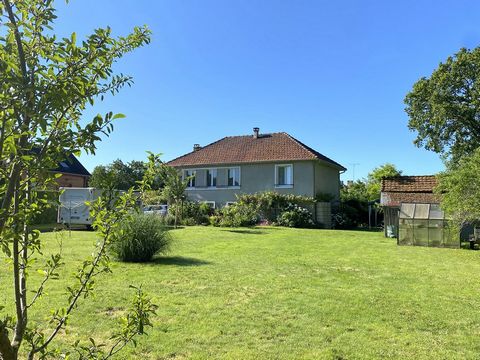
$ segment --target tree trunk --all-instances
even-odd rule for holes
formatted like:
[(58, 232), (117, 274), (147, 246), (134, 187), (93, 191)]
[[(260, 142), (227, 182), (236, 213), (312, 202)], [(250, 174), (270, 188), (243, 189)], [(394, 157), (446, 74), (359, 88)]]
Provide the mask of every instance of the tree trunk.
[(174, 225), (174, 229), (177, 229), (177, 225), (178, 213), (178, 205), (175, 201), (175, 212)]
[[(28, 229), (25, 223), (21, 222), (14, 225), (18, 228), (22, 227), (22, 241), (17, 238), (13, 239), (13, 254), (14, 288), (16, 311), (16, 322), (13, 337), (11, 344), (15, 357), (16, 357), (20, 348), (23, 338), (27, 322), (26, 286), (25, 263), (27, 259), (27, 255)], [(19, 213), (20, 193), (20, 181), (17, 181), (14, 201), (14, 214)], [(26, 199), (28, 202), (29, 196), (28, 191), (27, 189)]]

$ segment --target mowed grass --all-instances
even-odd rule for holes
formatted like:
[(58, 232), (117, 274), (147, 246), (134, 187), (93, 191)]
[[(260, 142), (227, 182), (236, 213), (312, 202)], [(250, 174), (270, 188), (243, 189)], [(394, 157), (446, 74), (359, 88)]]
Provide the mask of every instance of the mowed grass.
[[(96, 296), (82, 301), (71, 320), (68, 332), (61, 335), (60, 342), (91, 337), (107, 341), (132, 294), (127, 286), (141, 284), (159, 307), (148, 336), (139, 338), (138, 348), (130, 347), (117, 358), (148, 359), (205, 359), (210, 358), (233, 359), (453, 359), (478, 358), (480, 353), (479, 252), (464, 250), (410, 247), (398, 247), (393, 239), (384, 239), (382, 234), (356, 231), (304, 230), (277, 228), (229, 229), (205, 227), (190, 227), (171, 231), (175, 241), (171, 254), (148, 264), (113, 263), (113, 274), (102, 276), (97, 280)], [(66, 264), (62, 274), (69, 275), (92, 250), (95, 234), (90, 232), (66, 232), (61, 235)], [(43, 318), (51, 307), (62, 305), (67, 281), (63, 279), (49, 283), (47, 290), (49, 295), (41, 300), (32, 312), (31, 321)], [(7, 277), (8, 264), (2, 264), (0, 275), (0, 305), (11, 295), (11, 279)], [(47, 253), (57, 249), (59, 235), (46, 233), (42, 235)], [(37, 283), (41, 276), (33, 271), (31, 281)]]

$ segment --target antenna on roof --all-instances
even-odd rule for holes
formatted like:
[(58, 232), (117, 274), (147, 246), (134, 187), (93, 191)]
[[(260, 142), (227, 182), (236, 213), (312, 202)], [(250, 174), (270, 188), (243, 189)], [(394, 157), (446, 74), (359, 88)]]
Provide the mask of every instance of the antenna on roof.
[(350, 163), (349, 165), (353, 166), (352, 167), (352, 181), (355, 181), (355, 167), (358, 165), (360, 165), (360, 163)]

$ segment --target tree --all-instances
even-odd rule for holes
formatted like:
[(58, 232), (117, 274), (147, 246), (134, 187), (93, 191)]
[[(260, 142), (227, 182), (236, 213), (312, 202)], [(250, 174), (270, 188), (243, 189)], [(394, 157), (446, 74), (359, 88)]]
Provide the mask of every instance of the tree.
[(403, 172), (396, 168), (392, 163), (386, 163), (375, 168), (368, 174), (366, 179), (356, 181), (348, 184), (341, 188), (341, 200), (345, 201), (353, 199), (360, 201), (366, 202), (378, 200), (380, 198), (381, 190), (381, 179), (388, 177), (400, 176)]
[(383, 178), (390, 177), (400, 176), (402, 172), (396, 168), (392, 163), (386, 163), (375, 168), (369, 173), (367, 177), (366, 184), (367, 199), (370, 201), (374, 201), (380, 199), (381, 191), (381, 182)]
[(191, 178), (192, 177), (183, 178), (177, 169), (173, 167), (163, 164), (160, 169), (161, 171), (161, 177), (164, 183), (162, 194), (164, 198), (168, 199), (170, 205), (174, 205), (175, 210), (174, 213), (175, 218), (174, 221), (174, 227), (177, 228), (179, 209), (182, 205), (185, 198), (185, 191)]
[(464, 157), (457, 163), (449, 162), (446, 170), (438, 175), (438, 185), (435, 190), (437, 194), (441, 197), (441, 204), (442, 208), (454, 221), (459, 226), (466, 222), (477, 222), (480, 217), (480, 155), (480, 148), (475, 150), (472, 154)]
[[(104, 116), (98, 115), (89, 121), (80, 118), (84, 109), (109, 93), (116, 94), (123, 86), (132, 84), (131, 76), (113, 74), (112, 65), (125, 54), (149, 42), (150, 31), (145, 27), (136, 28), (127, 37), (112, 38), (110, 29), (97, 29), (81, 43), (77, 42), (75, 32), (69, 38), (57, 39), (51, 28), (56, 17), (53, 1), (37, 0), (22, 1), (0, 0), (0, 144), (0, 249), (11, 261), (13, 313), (9, 313), (10, 306), (0, 306), (5, 314), (0, 317), (0, 357), (5, 360), (16, 359), (24, 354), (30, 359), (52, 355), (51, 345), (60, 330), (64, 329), (71, 313), (78, 305), (78, 300), (91, 294), (95, 276), (109, 271), (108, 260), (105, 249), (123, 218), (129, 214), (133, 201), (132, 191), (118, 197), (113, 204), (101, 198), (92, 207), (101, 239), (91, 259), (84, 260), (68, 290), (64, 308), (45, 310), (46, 323), (31, 325), (28, 314), (38, 298), (45, 295), (45, 286), (49, 280), (59, 276), (57, 270), (62, 265), (61, 254), (44, 259), (43, 280), (35, 290), (29, 282), (30, 271), (36, 257), (37, 264), (42, 262), (42, 243), (39, 232), (31, 229), (32, 218), (48, 206), (44, 193), (55, 181), (55, 176), (47, 171), (72, 154), (81, 151), (94, 154), (97, 142), (102, 134), (107, 135), (113, 130), (113, 121), (124, 116), (109, 112)], [(118, 351), (148, 324), (148, 316), (154, 308), (140, 291), (136, 294), (135, 306), (126, 318), (124, 327), (114, 335), (114, 344), (109, 353), (94, 345), (85, 348), (80, 342), (73, 345), (82, 358), (108, 358)]]
[(141, 161), (132, 161), (126, 164), (122, 160), (118, 159), (108, 165), (100, 165), (95, 167), (92, 173), (89, 183), (90, 186), (101, 189), (108, 189), (127, 190), (132, 187), (136, 187), (138, 183), (143, 177), (145, 173), (146, 167), (145, 163)]
[(423, 77), (414, 84), (412, 91), (408, 93), (405, 99), (406, 111), (409, 117), (409, 128), (418, 133), (414, 143), (419, 147), (424, 147), (429, 150), (439, 153), (445, 158), (456, 160), (465, 155), (471, 154), (480, 144), (480, 47), (470, 50), (462, 48), (459, 52), (447, 59), (445, 63), (441, 63), (429, 78)]
[(363, 202), (368, 202), (367, 187), (365, 181), (358, 180), (354, 182), (350, 182), (346, 185), (343, 185), (340, 189), (340, 201), (345, 202), (354, 199)]
[[(335, 209), (336, 213), (334, 217), (337, 227), (351, 228), (369, 224), (369, 216), (371, 203), (380, 199), (381, 191), (381, 180), (386, 177), (399, 176), (402, 172), (396, 169), (393, 164), (387, 163), (373, 169), (368, 175), (367, 179), (359, 180), (355, 182), (351, 182), (341, 187), (340, 192), (340, 198), (341, 202), (337, 208)], [(378, 211), (378, 205), (375, 205), (375, 211)]]

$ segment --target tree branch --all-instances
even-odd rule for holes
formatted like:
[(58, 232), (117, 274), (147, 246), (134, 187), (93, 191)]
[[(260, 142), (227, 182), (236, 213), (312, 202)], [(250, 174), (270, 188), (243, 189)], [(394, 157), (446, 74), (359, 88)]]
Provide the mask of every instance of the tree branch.
[(59, 320), (55, 328), (44, 343), (40, 347), (31, 349), (31, 353), (33, 354), (37, 353), (45, 349), (58, 333), (65, 323), (69, 315), (74, 308), (81, 295), (82, 295), (93, 274), (105, 251), (107, 242), (110, 235), (110, 230), (107, 230), (106, 236), (96, 257), (93, 262), (90, 270), (85, 278), (82, 282), (80, 287), (76, 294), (71, 301), (66, 311), (64, 316)]

